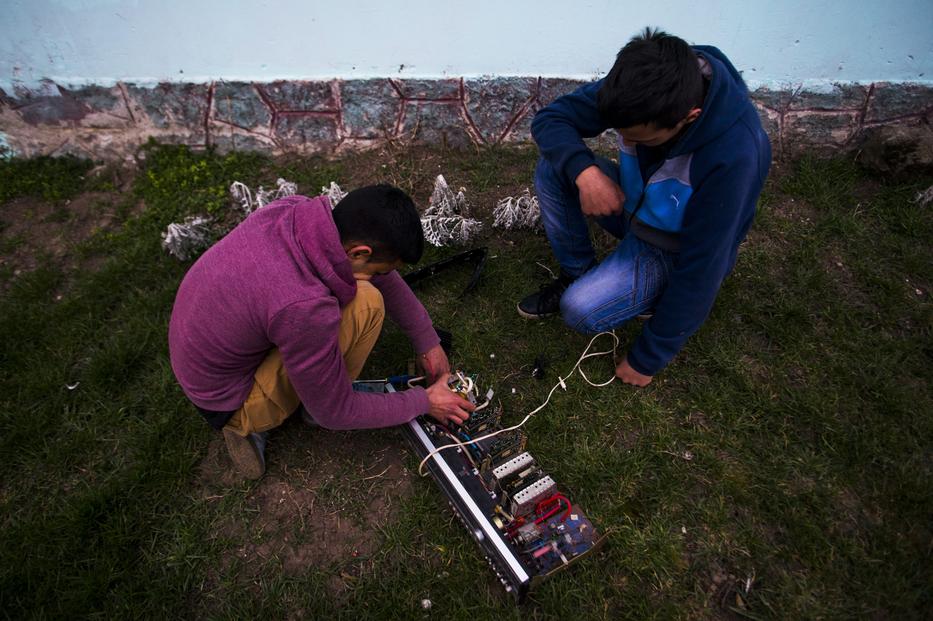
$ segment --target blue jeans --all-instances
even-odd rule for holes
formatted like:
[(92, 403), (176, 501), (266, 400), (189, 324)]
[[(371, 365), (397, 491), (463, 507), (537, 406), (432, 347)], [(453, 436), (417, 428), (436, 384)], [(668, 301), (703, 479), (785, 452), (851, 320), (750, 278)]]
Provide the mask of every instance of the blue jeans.
[[(571, 328), (584, 333), (594, 333), (613, 329), (639, 314), (652, 309), (664, 290), (676, 256), (640, 240), (629, 232), (624, 214), (597, 218), (597, 223), (620, 241), (616, 249), (601, 262), (591, 268), (595, 258), (586, 218), (581, 211), (578, 190), (575, 184), (567, 184), (548, 162), (541, 158), (535, 173), (535, 186), (540, 205), (543, 224), (552, 249), (564, 273), (577, 278), (563, 295), (560, 302), (562, 317)], [(619, 182), (619, 166), (603, 158), (597, 158), (597, 166), (612, 179)]]

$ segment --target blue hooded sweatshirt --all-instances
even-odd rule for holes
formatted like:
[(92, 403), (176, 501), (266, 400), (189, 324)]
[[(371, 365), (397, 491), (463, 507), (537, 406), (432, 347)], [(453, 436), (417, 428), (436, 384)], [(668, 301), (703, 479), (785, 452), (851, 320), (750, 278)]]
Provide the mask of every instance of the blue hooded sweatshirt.
[[(656, 148), (620, 144), (620, 181), (625, 194), (624, 215), (631, 223), (631, 233), (649, 243), (677, 253), (669, 280), (652, 316), (627, 354), (629, 364), (640, 373), (652, 376), (665, 367), (708, 316), (722, 282), (735, 265), (738, 247), (745, 237), (753, 219), (758, 198), (771, 163), (771, 147), (741, 76), (721, 51), (711, 46), (694, 46), (709, 83), (700, 115), (660, 158)], [(570, 185), (584, 169), (595, 164), (595, 156), (582, 140), (610, 129), (598, 114), (596, 99), (604, 80), (598, 80), (560, 98), (538, 112), (532, 124), (532, 134), (543, 156)]]

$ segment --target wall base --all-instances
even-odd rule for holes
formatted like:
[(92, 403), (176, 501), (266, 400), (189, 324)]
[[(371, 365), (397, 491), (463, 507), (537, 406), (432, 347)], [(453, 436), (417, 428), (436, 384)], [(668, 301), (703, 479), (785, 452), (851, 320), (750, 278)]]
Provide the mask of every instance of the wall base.
[[(38, 90), (16, 89), (13, 94), (0, 90), (0, 144), (19, 156), (72, 154), (109, 161), (131, 158), (138, 146), (152, 137), (162, 142), (187, 144), (197, 148), (213, 147), (220, 151), (253, 150), (274, 154), (331, 152), (377, 146), (388, 141), (441, 144), (458, 147), (529, 141), (531, 118), (540, 107), (584, 83), (576, 80), (528, 77), (506, 77), (482, 79), (387, 79), (315, 81), (168, 83), (149, 88), (131, 84), (69, 88), (48, 81)], [(776, 157), (814, 151), (829, 153), (857, 147), (871, 129), (887, 126), (929, 128), (933, 115), (933, 86), (905, 83), (877, 83), (868, 85), (836, 84), (827, 92), (809, 92), (796, 87), (783, 90), (758, 89), (751, 95), (772, 140)]]

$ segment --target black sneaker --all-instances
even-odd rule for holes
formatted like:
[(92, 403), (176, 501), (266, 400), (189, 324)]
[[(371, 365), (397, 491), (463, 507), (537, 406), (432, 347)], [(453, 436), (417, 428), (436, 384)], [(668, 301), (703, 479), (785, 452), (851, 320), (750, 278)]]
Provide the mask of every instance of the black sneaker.
[(560, 277), (540, 286), (539, 291), (529, 295), (520, 301), (517, 307), (518, 313), (525, 318), (534, 319), (546, 317), (559, 313), (560, 307), (560, 300), (565, 290), (576, 279), (561, 272)]

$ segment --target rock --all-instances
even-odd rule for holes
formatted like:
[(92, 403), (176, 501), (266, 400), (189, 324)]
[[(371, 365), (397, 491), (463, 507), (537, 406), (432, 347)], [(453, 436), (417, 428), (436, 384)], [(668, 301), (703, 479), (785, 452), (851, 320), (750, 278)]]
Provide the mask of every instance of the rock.
[(924, 171), (933, 171), (933, 129), (928, 122), (920, 120), (909, 123), (873, 127), (863, 131), (859, 143), (859, 152), (858, 161), (867, 169), (880, 173), (912, 173)]

